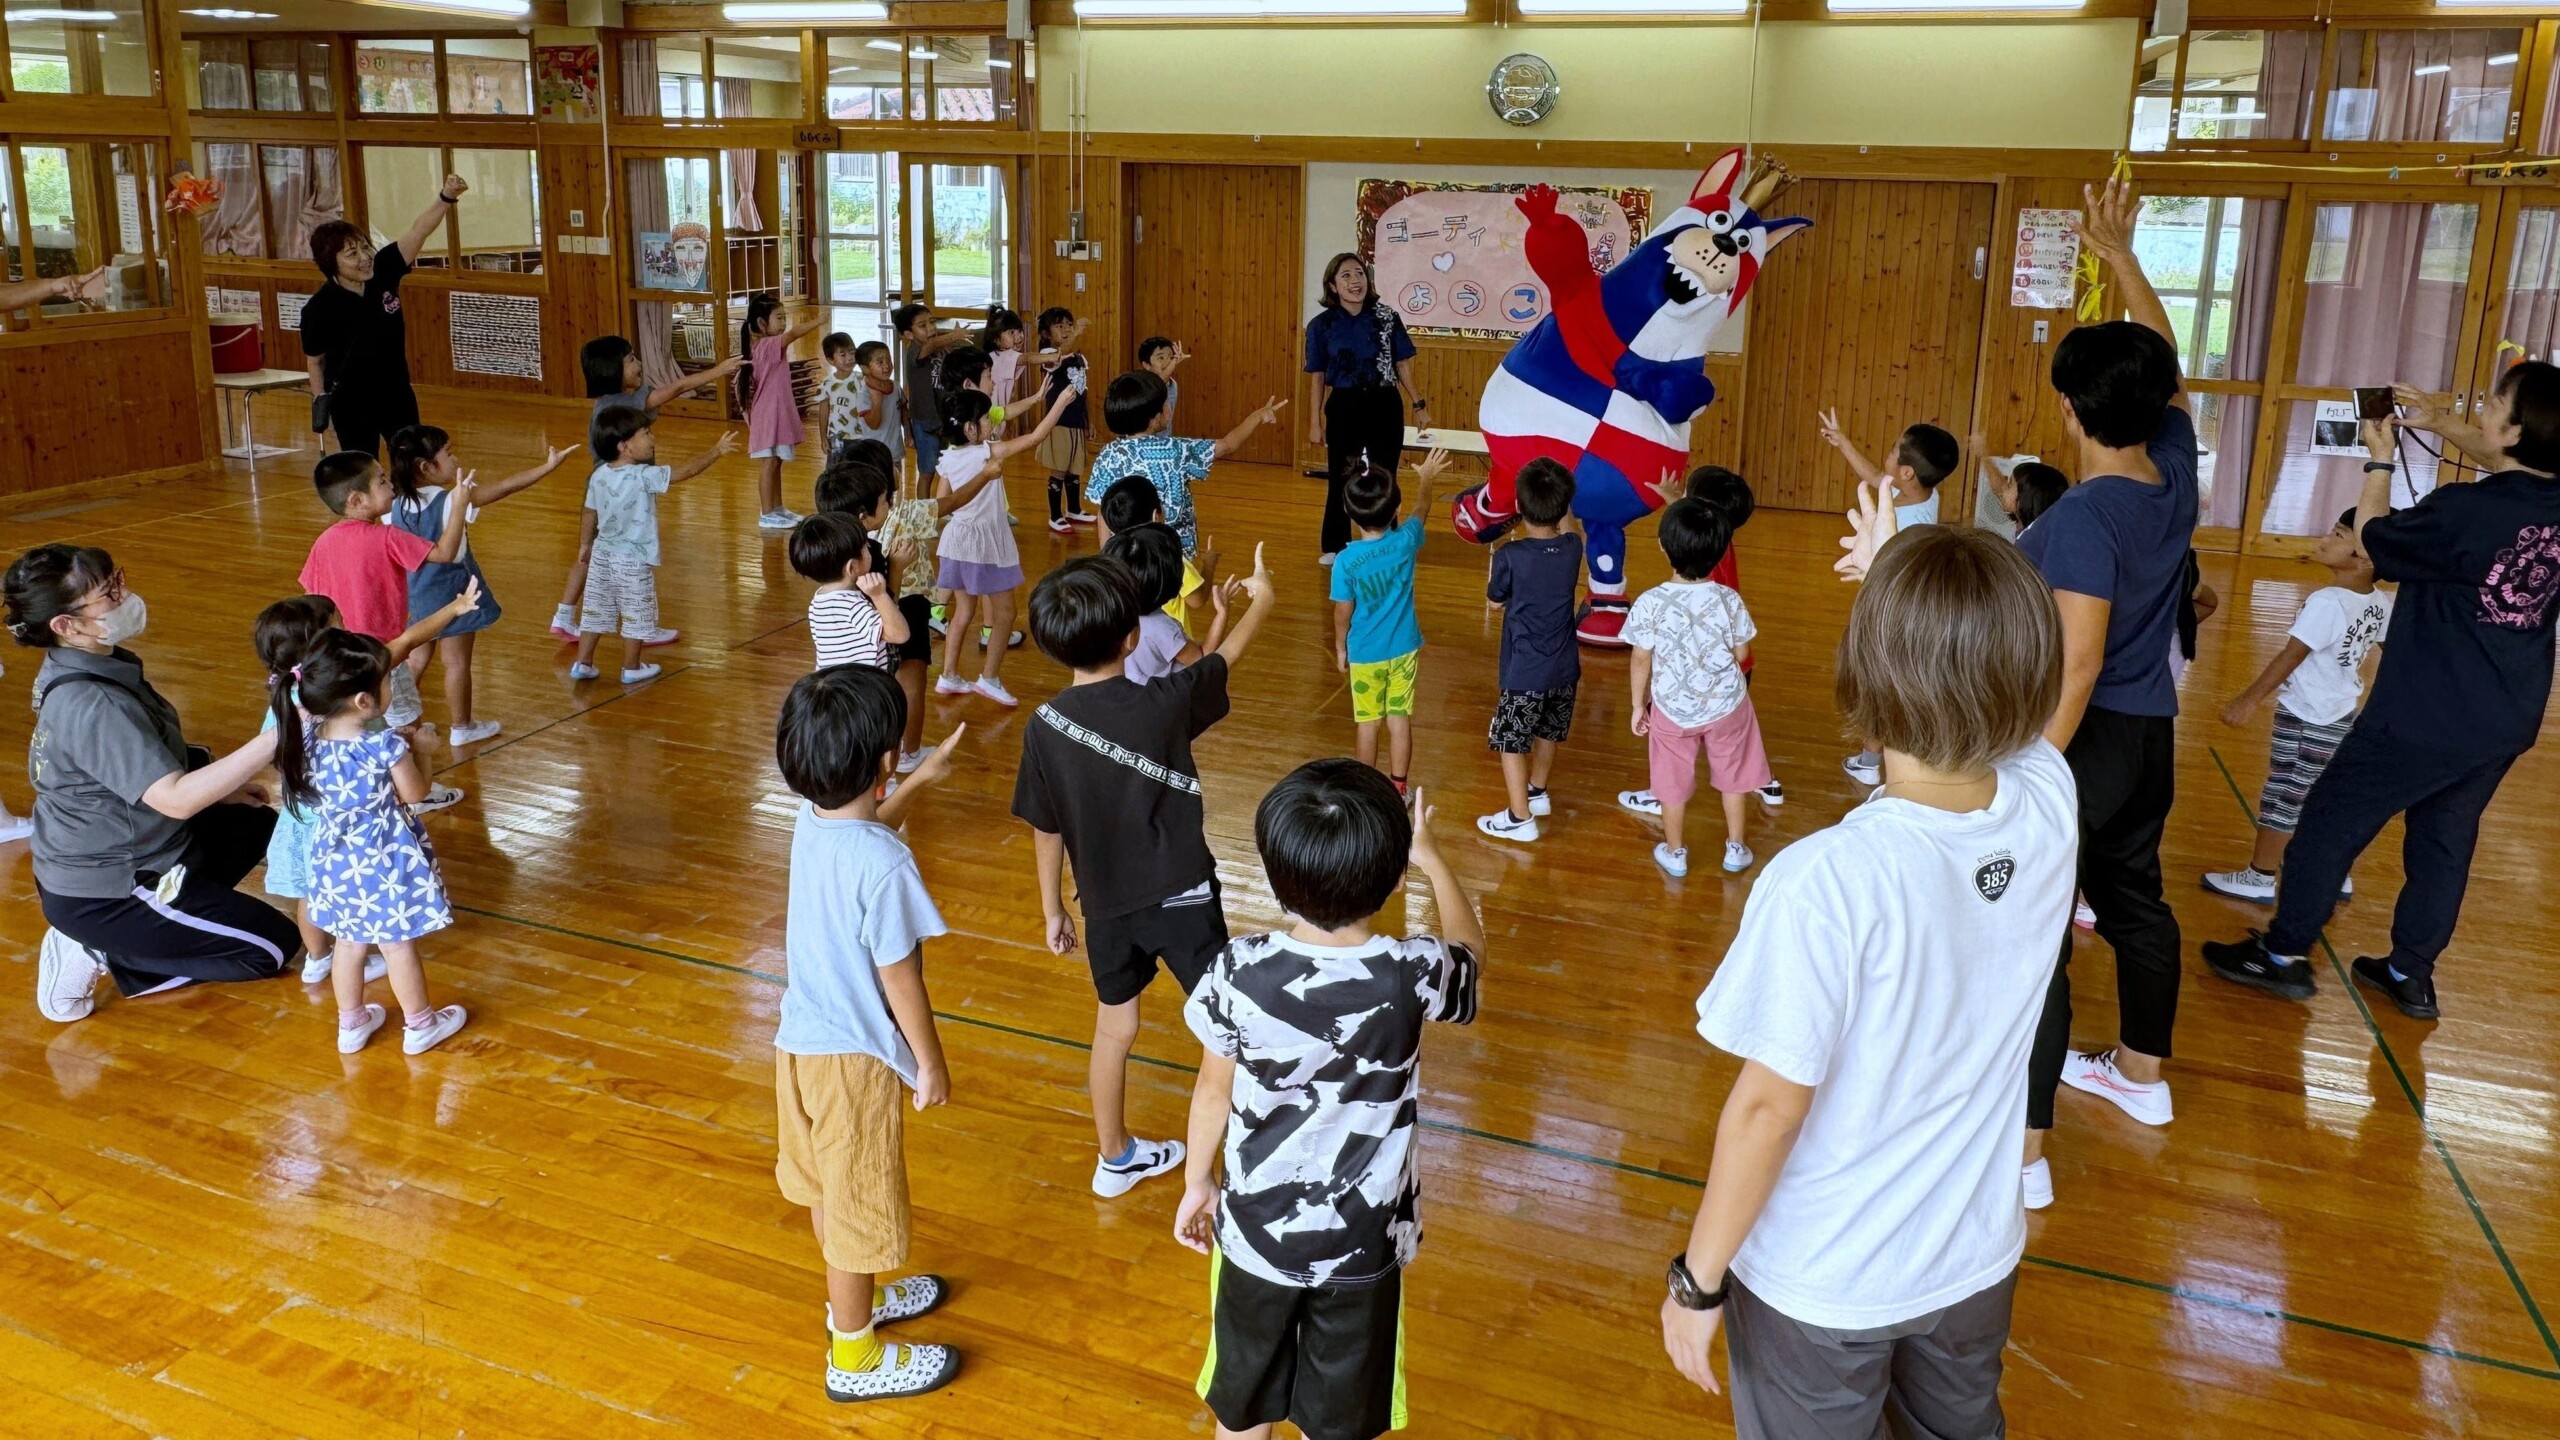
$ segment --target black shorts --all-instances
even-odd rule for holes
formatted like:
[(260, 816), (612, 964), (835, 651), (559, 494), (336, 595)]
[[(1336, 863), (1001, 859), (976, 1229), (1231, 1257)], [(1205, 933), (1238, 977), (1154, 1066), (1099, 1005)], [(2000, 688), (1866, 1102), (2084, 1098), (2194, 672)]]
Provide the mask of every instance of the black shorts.
[(1213, 879), (1200, 896), (1178, 895), (1134, 912), (1097, 920), (1086, 918), (1084, 946), (1099, 1001), (1108, 1006), (1135, 1000), (1153, 979), (1159, 959), (1189, 996), (1228, 941), (1219, 888)]
[(1213, 1336), (1197, 1391), (1224, 1428), (1240, 1431), (1285, 1420), (1295, 1425), (1308, 1440), (1367, 1440), (1402, 1426), (1401, 1270), (1365, 1285), (1304, 1288), (1275, 1284), (1241, 1270), (1221, 1255), (1212, 1264)]
[(1562, 743), (1568, 739), (1578, 687), (1569, 685), (1560, 689), (1541, 691), (1501, 691), (1489, 728), (1489, 747), (1499, 754), (1529, 754), (1534, 740)]
[(932, 632), (930, 626), (932, 607), (930, 597), (925, 595), (901, 595), (898, 600), (898, 608), (908, 627), (908, 639), (895, 647), (896, 664), (915, 662), (930, 665)]

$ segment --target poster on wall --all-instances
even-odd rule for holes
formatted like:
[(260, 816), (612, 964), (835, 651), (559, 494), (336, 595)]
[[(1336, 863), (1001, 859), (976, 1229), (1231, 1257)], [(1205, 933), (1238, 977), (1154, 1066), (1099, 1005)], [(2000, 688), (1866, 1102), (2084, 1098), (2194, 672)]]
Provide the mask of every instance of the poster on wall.
[(279, 329), (298, 333), (301, 312), (309, 297), (308, 293), (279, 290), (276, 296), (276, 301)]
[(2359, 421), (2353, 401), (2319, 400), (2314, 403), (2312, 442), (2309, 451), (2311, 455), (2364, 459), (2368, 453), (2361, 441)]
[(2078, 261), (2083, 214), (2080, 210), (2021, 208), (2018, 218), (2010, 300), (2014, 308), (2065, 310), (2072, 308), (2075, 269)]
[(206, 313), (209, 317), (240, 316), (258, 316), (263, 309), (260, 291), (209, 285), (205, 289)]
[(575, 122), (593, 121), (599, 113), (600, 47), (593, 44), (537, 47), (534, 53), (536, 97), (539, 116), (545, 120)]
[(446, 59), (450, 107), (455, 114), (525, 116), (534, 113), (527, 69), (522, 60), (460, 54), (449, 49)]
[(641, 231), (638, 235), (636, 284), (645, 289), (699, 292), (708, 290), (708, 259), (710, 231), (698, 221), (678, 222), (671, 231)]
[(542, 376), (540, 296), (480, 293), (457, 290), (449, 294), (448, 319), (452, 366), (455, 372), (540, 380)]
[[(1416, 335), (1508, 340), (1526, 333), (1548, 314), (1548, 288), (1536, 277), (1525, 252), (1526, 222), (1513, 201), (1526, 184), (1483, 184), (1367, 178), (1356, 184), (1356, 249), (1373, 266), (1378, 290)], [(1647, 187), (1558, 187), (1561, 211), (1581, 225), (1590, 240), (1593, 270), (1605, 273), (1638, 243), (1649, 225), (1652, 193)]]
[(439, 110), (435, 92), (435, 58), (431, 50), (386, 49), (358, 46), (354, 56), (360, 111), (369, 114), (437, 114)]

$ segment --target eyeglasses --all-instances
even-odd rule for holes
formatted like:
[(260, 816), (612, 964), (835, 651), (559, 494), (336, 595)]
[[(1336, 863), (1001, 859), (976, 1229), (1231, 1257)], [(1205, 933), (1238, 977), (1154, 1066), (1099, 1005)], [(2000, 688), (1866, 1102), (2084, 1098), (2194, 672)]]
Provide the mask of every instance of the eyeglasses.
[(125, 580), (125, 572), (120, 568), (111, 573), (96, 593), (83, 599), (77, 608), (85, 611), (89, 606), (102, 603), (111, 609), (120, 604), (128, 593)]

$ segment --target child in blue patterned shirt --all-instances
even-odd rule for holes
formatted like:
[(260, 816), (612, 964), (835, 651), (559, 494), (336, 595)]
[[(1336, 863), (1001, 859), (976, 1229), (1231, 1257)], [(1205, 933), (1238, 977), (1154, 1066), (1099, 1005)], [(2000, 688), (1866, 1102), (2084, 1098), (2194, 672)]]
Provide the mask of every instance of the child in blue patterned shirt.
[(1206, 478), (1214, 461), (1235, 454), (1262, 425), (1272, 422), (1287, 402), (1274, 396), (1219, 440), (1185, 439), (1168, 435), (1168, 382), (1150, 369), (1127, 372), (1112, 381), (1104, 400), (1105, 421), (1117, 437), (1096, 455), (1088, 473), (1084, 498), (1097, 505), (1111, 484), (1130, 475), (1143, 475), (1155, 486), (1168, 522), (1181, 538), (1186, 555), (1197, 551), (1197, 530), (1190, 486)]

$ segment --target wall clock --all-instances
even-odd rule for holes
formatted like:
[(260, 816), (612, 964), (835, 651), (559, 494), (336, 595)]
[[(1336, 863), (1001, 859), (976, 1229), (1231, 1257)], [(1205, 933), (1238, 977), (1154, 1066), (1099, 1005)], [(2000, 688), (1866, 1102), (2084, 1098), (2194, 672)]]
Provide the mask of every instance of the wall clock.
[(1506, 57), (1496, 64), (1485, 86), (1491, 108), (1502, 121), (1515, 126), (1529, 126), (1547, 118), (1557, 102), (1560, 89), (1556, 72), (1547, 59), (1522, 51)]

